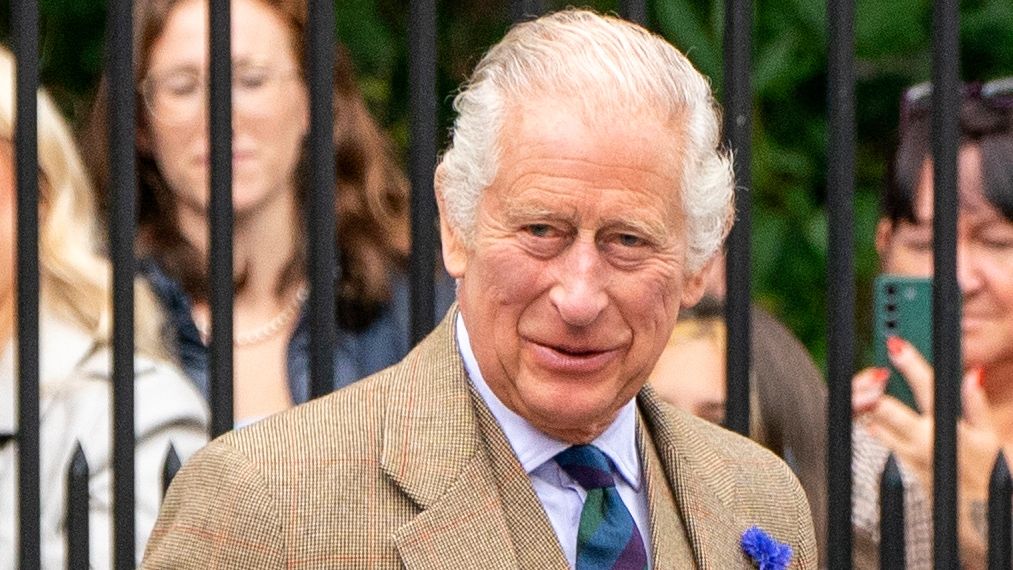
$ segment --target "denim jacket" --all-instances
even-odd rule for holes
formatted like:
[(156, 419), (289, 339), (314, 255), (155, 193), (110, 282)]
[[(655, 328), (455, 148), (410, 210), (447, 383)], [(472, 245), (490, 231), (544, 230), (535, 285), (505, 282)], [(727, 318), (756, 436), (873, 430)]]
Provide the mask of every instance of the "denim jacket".
[[(338, 389), (399, 361), (409, 351), (410, 296), (407, 280), (400, 274), (392, 282), (393, 295), (388, 304), (367, 328), (357, 331), (338, 329), (334, 361), (334, 389)], [(170, 337), (175, 339), (175, 352), (180, 366), (205, 397), (209, 398), (209, 350), (202, 342), (192, 316), (190, 300), (180, 285), (168, 275), (151, 259), (140, 262), (141, 272), (147, 279), (166, 312)], [(295, 405), (310, 399), (309, 357), (310, 341), (310, 324), (305, 306), (288, 345), (287, 369), (290, 392)], [(445, 295), (438, 295), (437, 313), (441, 314), (450, 304)]]

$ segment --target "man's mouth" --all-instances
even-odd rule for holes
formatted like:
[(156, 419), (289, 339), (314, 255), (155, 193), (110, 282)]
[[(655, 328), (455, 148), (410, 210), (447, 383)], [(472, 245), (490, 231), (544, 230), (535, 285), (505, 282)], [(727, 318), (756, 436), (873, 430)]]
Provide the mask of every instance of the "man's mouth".
[(600, 371), (610, 364), (621, 353), (617, 347), (605, 347), (542, 343), (529, 341), (532, 354), (536, 363), (542, 367), (563, 374), (587, 374)]

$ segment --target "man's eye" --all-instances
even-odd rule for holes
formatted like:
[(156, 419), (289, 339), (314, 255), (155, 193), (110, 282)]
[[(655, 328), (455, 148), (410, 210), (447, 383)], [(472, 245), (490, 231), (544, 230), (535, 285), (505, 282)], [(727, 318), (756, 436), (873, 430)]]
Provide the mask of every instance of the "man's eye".
[(646, 245), (646, 241), (638, 236), (624, 233), (625, 234), (619, 234), (616, 239), (619, 244), (625, 247), (639, 247)]
[(531, 224), (525, 227), (528, 233), (535, 237), (550, 237), (552, 234), (552, 227), (547, 224)]

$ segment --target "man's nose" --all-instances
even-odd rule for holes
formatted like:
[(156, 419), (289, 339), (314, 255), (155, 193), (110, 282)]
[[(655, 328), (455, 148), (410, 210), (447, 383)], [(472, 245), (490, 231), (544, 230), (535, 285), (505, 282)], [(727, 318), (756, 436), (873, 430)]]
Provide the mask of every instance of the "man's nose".
[(607, 306), (608, 298), (605, 288), (606, 274), (601, 255), (593, 241), (577, 240), (564, 255), (561, 261), (556, 282), (550, 291), (550, 301), (559, 313), (564, 322), (572, 326), (581, 327), (590, 325), (595, 321)]

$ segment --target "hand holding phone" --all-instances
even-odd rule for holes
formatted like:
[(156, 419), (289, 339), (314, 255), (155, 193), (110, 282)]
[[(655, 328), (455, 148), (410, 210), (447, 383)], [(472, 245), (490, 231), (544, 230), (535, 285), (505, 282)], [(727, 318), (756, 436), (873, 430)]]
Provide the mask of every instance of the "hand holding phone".
[(897, 336), (909, 342), (931, 363), (932, 359), (932, 282), (930, 278), (912, 277), (887, 274), (881, 274), (874, 282), (874, 357), (876, 366), (887, 367), (890, 371), (886, 392), (918, 411), (912, 390), (902, 375), (891, 364), (888, 356), (886, 342), (890, 336)]

